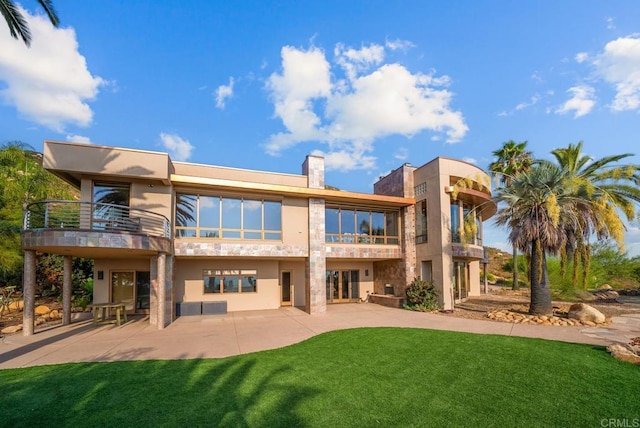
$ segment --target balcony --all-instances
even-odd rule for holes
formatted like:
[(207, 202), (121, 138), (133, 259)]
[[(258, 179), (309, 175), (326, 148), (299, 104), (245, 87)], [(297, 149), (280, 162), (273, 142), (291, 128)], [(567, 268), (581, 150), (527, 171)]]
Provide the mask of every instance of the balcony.
[(52, 200), (33, 203), (27, 206), (24, 216), (22, 238), (22, 248), (49, 253), (91, 258), (104, 257), (125, 257), (133, 255), (152, 255), (161, 252), (172, 254), (171, 237), (171, 224), (165, 216), (154, 212), (117, 205), (76, 201), (67, 201)]

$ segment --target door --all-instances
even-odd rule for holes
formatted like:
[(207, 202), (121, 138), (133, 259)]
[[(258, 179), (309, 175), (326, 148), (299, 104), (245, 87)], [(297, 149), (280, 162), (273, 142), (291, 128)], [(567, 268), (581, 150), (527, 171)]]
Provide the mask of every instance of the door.
[(453, 278), (454, 300), (459, 301), (468, 298), (468, 263), (461, 261), (454, 261), (454, 273)]
[(149, 313), (150, 305), (150, 272), (146, 271), (111, 271), (111, 301), (115, 303), (123, 303), (127, 311), (131, 313)]
[(125, 305), (125, 310), (130, 311), (134, 311), (135, 309), (134, 303), (135, 281), (135, 272), (131, 271), (113, 271), (111, 274), (111, 301), (115, 303), (121, 303)]
[(146, 271), (135, 271), (135, 281), (136, 285), (135, 289), (136, 299), (136, 313), (149, 313), (150, 307), (150, 272)]
[(359, 298), (359, 270), (345, 270), (341, 271), (335, 270), (328, 270), (326, 273), (326, 283), (327, 303), (335, 303), (348, 302), (356, 300)]
[(282, 271), (280, 276), (281, 280), (280, 282), (281, 290), (281, 306), (291, 306), (292, 304), (293, 296), (292, 289), (291, 272), (287, 271)]

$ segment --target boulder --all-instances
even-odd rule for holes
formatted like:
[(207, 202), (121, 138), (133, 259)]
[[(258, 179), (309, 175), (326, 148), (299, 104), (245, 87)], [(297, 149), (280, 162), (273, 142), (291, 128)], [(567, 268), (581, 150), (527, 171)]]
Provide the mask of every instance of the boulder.
[(613, 288), (608, 284), (604, 284), (599, 287), (600, 290), (610, 290)]
[(638, 365), (640, 365), (640, 355), (636, 354), (630, 347), (619, 344), (612, 344), (607, 347), (607, 349), (612, 355), (616, 359)]
[(40, 305), (35, 308), (35, 314), (38, 315), (43, 315), (47, 314), (52, 311), (51, 310), (48, 306), (44, 305)]
[(60, 319), (61, 317), (61, 315), (59, 311), (54, 309), (49, 314), (49, 319), (54, 320)]
[(13, 334), (18, 332), (22, 330), (22, 326), (21, 324), (19, 325), (10, 326), (3, 328), (0, 332), (2, 334)]
[(24, 307), (24, 301), (22, 300), (17, 300), (19, 301), (14, 301), (9, 304), (8, 308), (10, 311), (17, 310), (22, 310)]
[(598, 324), (604, 323), (606, 319), (604, 315), (599, 311), (593, 307), (589, 305), (582, 303), (578, 303), (573, 305), (569, 308), (568, 314), (568, 318), (575, 319), (580, 321), (584, 323), (588, 321)]

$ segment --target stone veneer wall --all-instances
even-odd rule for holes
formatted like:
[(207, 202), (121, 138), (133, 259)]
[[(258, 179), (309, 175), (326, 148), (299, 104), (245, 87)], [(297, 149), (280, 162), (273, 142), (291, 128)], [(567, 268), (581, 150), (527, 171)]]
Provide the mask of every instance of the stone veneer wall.
[[(409, 206), (402, 209), (401, 214), (401, 228), (402, 234), (401, 238), (402, 256), (400, 260), (383, 261), (374, 263), (374, 293), (384, 294), (384, 284), (394, 284), (394, 295), (399, 296), (404, 296), (406, 287), (413, 281), (416, 271), (415, 221), (415, 206)], [(416, 168), (408, 164), (404, 164), (374, 184), (374, 194), (414, 198), (414, 181), (413, 176)]]
[(405, 268), (403, 260), (386, 260), (373, 263), (374, 287), (374, 294), (385, 294), (384, 288), (385, 284), (390, 284), (394, 286), (394, 296), (404, 296), (404, 293), (406, 281)]
[(381, 246), (375, 247), (371, 246), (353, 245), (344, 244), (342, 245), (329, 245), (325, 246), (326, 258), (342, 258), (373, 259), (402, 259), (402, 252), (400, 246)]
[(175, 241), (175, 256), (233, 256), (254, 257), (258, 256), (271, 257), (307, 257), (309, 253), (309, 247), (301, 245), (288, 245), (280, 243), (250, 243), (250, 241), (244, 241), (240, 243), (236, 243), (209, 241), (183, 241), (177, 238)]
[(171, 240), (167, 238), (124, 233), (107, 232), (76, 230), (52, 229), (45, 230), (26, 230), (21, 233), (22, 248), (47, 247), (92, 247), (118, 249), (146, 250), (171, 253)]

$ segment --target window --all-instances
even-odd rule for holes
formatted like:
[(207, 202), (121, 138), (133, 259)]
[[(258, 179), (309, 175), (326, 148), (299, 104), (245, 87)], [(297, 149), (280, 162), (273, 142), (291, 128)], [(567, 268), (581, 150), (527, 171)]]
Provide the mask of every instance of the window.
[(253, 293), (257, 292), (257, 270), (204, 270), (203, 276), (204, 290), (204, 294), (234, 294)]
[(328, 207), (325, 211), (325, 232), (326, 242), (348, 244), (398, 244), (399, 240), (398, 211), (381, 211), (360, 209), (356, 210), (348, 208)]
[(93, 228), (98, 229), (127, 228), (123, 226), (128, 224), (129, 218), (130, 192), (130, 183), (125, 183), (93, 182)]
[(427, 203), (426, 199), (417, 202), (415, 207), (416, 227), (416, 243), (424, 243), (428, 242), (427, 216)]
[(252, 240), (282, 240), (282, 221), (281, 217), (282, 205), (281, 201), (276, 201), (189, 194), (176, 194), (176, 237), (194, 237), (206, 239), (216, 238)]
[(419, 184), (414, 187), (414, 195), (416, 198), (421, 195), (426, 193), (427, 187), (426, 182), (425, 184), (424, 182)]

